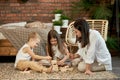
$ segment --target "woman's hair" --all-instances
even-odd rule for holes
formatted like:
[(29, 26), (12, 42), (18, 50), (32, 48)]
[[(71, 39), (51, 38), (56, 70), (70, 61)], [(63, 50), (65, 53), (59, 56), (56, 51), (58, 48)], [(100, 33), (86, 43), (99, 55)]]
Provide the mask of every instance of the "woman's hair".
[(79, 19), (75, 20), (74, 26), (76, 30), (77, 28), (81, 33), (81, 37), (77, 39), (81, 42), (81, 47), (85, 47), (88, 43), (89, 45), (89, 26), (87, 22), (88, 21), (86, 21), (83, 19)]
[(40, 41), (41, 39), (38, 33), (34, 32), (33, 32), (29, 34), (28, 37), (28, 41), (31, 39), (37, 39), (37, 37)]
[(58, 35), (57, 31), (53, 30), (50, 30), (48, 34), (48, 51), (50, 56), (53, 57), (54, 55), (52, 48), (52, 44), (51, 44), (50, 40), (53, 38), (57, 39), (58, 48), (61, 53), (64, 53), (66, 51), (62, 48), (64, 48), (64, 45), (61, 39), (59, 33)]

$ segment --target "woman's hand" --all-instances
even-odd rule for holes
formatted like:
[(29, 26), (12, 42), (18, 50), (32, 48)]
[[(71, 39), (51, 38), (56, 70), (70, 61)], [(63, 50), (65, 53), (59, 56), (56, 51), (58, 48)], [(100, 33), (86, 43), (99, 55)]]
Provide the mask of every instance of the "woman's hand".
[(87, 75), (92, 75), (94, 73), (92, 71), (88, 70), (86, 70), (85, 73)]
[(91, 68), (91, 64), (87, 64), (86, 62), (86, 67), (85, 74), (88, 75), (92, 75), (94, 73), (90, 70)]
[(70, 59), (73, 59), (81, 57), (79, 56), (81, 55), (75, 54), (70, 53)]

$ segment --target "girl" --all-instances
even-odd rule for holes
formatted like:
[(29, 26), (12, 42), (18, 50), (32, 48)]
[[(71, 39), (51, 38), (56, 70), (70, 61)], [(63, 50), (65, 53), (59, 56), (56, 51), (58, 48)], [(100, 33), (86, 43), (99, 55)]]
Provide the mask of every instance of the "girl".
[(74, 26), (75, 29), (74, 30), (76, 34), (76, 35), (78, 38), (78, 43), (79, 41), (78, 46), (79, 48), (76, 54), (73, 55), (72, 53), (71, 56), (72, 58), (76, 58), (80, 57), (84, 60), (78, 64), (78, 70), (82, 72), (85, 72), (85, 74), (89, 74), (89, 75), (93, 73), (92, 71), (108, 70), (112, 70), (111, 60), (111, 56), (107, 48), (104, 40), (98, 31), (89, 29), (89, 26), (87, 22), (83, 19), (79, 19), (75, 21)]
[(35, 61), (31, 61), (31, 58), (35, 60), (35, 59), (38, 60), (44, 59), (49, 60), (51, 60), (51, 57), (50, 56), (46, 56), (45, 58), (45, 56), (41, 56), (37, 55), (33, 52), (33, 48), (37, 46), (37, 45), (40, 41), (40, 37), (36, 32), (32, 32), (34, 33), (29, 34), (28, 38), (28, 42), (25, 44), (23, 46), (18, 52), (18, 54), (16, 56), (15, 65), (14, 65), (16, 69), (23, 70), (21, 71), (26, 71), (28, 68), (39, 72), (50, 72), (52, 68), (53, 67), (48, 68), (44, 67), (36, 62)]
[(48, 44), (46, 48), (47, 50), (47, 54), (51, 56), (53, 59), (58, 61), (57, 64), (61, 66), (65, 65), (67, 60), (69, 57), (69, 52), (67, 48), (65, 43), (63, 42), (62, 41), (59, 34), (54, 30), (50, 30), (52, 31), (49, 31), (48, 36)]

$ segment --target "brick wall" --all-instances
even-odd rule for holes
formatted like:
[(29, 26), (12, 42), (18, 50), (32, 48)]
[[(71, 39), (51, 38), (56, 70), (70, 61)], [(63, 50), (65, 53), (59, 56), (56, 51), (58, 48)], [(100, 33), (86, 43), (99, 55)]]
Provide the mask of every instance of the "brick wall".
[(51, 22), (54, 17), (53, 12), (52, 14), (53, 10), (57, 9), (61, 9), (64, 10), (64, 14), (65, 12), (68, 16), (69, 15), (71, 7), (69, 6), (71, 6), (71, 2), (78, 1), (76, 0), (29, 0), (25, 3), (21, 2), (21, 0), (0, 0), (0, 24), (13, 22), (28, 21), (34, 21), (38, 20), (44, 22)]

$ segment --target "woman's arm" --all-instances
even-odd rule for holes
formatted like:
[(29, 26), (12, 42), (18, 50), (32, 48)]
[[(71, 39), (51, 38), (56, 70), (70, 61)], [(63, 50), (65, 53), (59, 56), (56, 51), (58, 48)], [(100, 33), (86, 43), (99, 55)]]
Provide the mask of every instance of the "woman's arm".
[(38, 59), (38, 60), (42, 59), (46, 59), (50, 60), (52, 58), (49, 56), (41, 56), (37, 55), (28, 47), (24, 48), (23, 51), (27, 53), (34, 59)]

